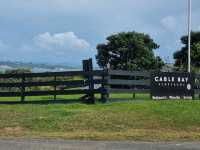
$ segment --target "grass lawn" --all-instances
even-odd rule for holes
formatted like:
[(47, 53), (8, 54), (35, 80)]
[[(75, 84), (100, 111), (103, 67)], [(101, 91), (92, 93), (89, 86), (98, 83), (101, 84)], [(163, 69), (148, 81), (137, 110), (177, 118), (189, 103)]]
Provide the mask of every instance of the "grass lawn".
[[(80, 104), (61, 104), (39, 105), (0, 105), (0, 136), (4, 138), (11, 137), (49, 138), (80, 139), (105, 140), (132, 140), (159, 141), (182, 140), (200, 140), (200, 101), (152, 101), (148, 99), (149, 95), (137, 95), (136, 100), (134, 101), (103, 104), (90, 105)], [(131, 99), (133, 95), (112, 95), (111, 97), (117, 98), (124, 97)]]
[[(133, 98), (133, 94), (111, 94), (110, 97), (112, 99), (117, 100), (115, 101), (124, 99), (127, 100), (134, 100)], [(43, 101), (48, 100), (53, 100), (54, 98), (54, 96), (40, 96), (36, 97), (34, 96), (30, 96), (25, 98), (26, 101), (35, 101), (39, 100)], [(61, 96), (57, 96), (57, 100), (77, 100), (82, 96), (84, 95), (80, 95), (76, 94), (78, 95), (71, 95)], [(19, 101), (22, 99), (19, 97), (0, 97), (0, 102), (3, 101)], [(149, 100), (149, 94), (137, 94), (136, 97), (137, 95), (136, 99), (139, 100)], [(100, 95), (98, 93), (96, 96), (97, 100), (100, 99)]]

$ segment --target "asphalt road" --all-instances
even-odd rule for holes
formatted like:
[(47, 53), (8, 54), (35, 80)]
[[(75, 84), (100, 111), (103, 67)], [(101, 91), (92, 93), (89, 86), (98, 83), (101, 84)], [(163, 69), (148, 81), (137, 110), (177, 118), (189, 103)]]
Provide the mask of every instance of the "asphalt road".
[(0, 142), (0, 150), (200, 150), (200, 142), (194, 142), (188, 143), (190, 142), (182, 143), (158, 143), (138, 142), (106, 142), (86, 141), (74, 141), (54, 140), (24, 140), (20, 139), (10, 140), (5, 140), (1, 139)]

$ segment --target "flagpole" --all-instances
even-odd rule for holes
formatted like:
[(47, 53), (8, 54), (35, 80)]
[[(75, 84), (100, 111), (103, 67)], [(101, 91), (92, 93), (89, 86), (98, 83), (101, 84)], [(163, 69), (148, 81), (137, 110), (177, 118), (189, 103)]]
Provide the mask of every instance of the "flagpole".
[(191, 70), (191, 8), (192, 4), (191, 0), (188, 0), (188, 71), (190, 74)]

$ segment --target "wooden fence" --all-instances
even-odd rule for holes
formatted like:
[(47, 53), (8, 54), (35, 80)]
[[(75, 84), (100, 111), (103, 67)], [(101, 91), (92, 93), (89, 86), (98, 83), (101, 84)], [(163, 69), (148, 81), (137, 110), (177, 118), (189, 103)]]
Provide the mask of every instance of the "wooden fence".
[(108, 85), (107, 90), (108, 88), (108, 93), (150, 93), (150, 73), (148, 72), (129, 71), (115, 70), (108, 70), (108, 79), (107, 81)]
[[(0, 92), (0, 97), (21, 97), (21, 101), (24, 102), (26, 96), (44, 96), (53, 95), (55, 100), (57, 95), (66, 95), (83, 94), (92, 95), (98, 93), (103, 93), (104, 90), (101, 88), (105, 86), (94, 86), (101, 84), (99, 85), (105, 84), (105, 82), (104, 77), (106, 72), (98, 70), (93, 70), (95, 71), (84, 72), (86, 71), (82, 71), (60, 72), (38, 73), (34, 73), (12, 74), (0, 74), (1, 83), (0, 84), (1, 91)], [(37, 87), (48, 87), (48, 90), (37, 90), (31, 89), (32, 87), (36, 88)], [(70, 80), (69, 81), (70, 77), (77, 77), (81, 78), (77, 80)], [(48, 81), (44, 81), (47, 80), (48, 77)], [(92, 99), (91, 102), (93, 102)], [(94, 88), (97, 87), (99, 88)]]
[[(0, 97), (21, 97), (21, 102), (25, 102), (25, 98), (28, 96), (46, 96), (50, 95), (54, 96), (54, 100), (56, 100), (57, 95), (72, 95), (81, 94), (85, 95), (89, 97), (89, 103), (95, 103), (94, 96), (96, 93), (101, 94), (101, 98), (102, 102), (106, 102), (107, 96), (111, 93), (133, 93), (131, 94), (140, 93), (150, 93), (150, 77), (151, 73), (149, 72), (128, 71), (116, 70), (92, 70), (92, 68), (88, 68), (81, 71), (55, 72), (39, 73), (33, 73), (11, 74), (0, 74)], [(195, 94), (200, 94), (200, 74), (195, 74)], [(79, 77), (75, 80), (69, 80), (74, 77)], [(36, 89), (40, 86), (40, 90)], [(44, 88), (42, 91), (41, 88), (42, 87)], [(45, 90), (47, 86), (49, 88)]]

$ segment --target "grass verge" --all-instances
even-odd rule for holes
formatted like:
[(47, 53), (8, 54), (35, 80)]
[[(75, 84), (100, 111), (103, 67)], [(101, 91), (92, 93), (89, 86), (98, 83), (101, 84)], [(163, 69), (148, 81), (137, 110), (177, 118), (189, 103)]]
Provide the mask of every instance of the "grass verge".
[(160, 141), (183, 140), (200, 140), (200, 102), (198, 101), (143, 101), (139, 101), (135, 101), (104, 104), (89, 105), (79, 104), (71, 104), (66, 105), (62, 104), (48, 105), (0, 105), (0, 137), (21, 137), (44, 138), (82, 139), (93, 140), (125, 140)]

